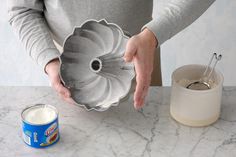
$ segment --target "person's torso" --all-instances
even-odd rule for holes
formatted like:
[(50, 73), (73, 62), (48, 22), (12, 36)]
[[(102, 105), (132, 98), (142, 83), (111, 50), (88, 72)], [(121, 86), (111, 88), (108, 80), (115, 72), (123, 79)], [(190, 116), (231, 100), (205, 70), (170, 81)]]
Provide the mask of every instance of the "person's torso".
[(89, 19), (94, 19), (96, 20), (105, 19), (109, 22), (118, 24), (123, 30), (127, 31), (131, 34), (135, 34), (139, 32), (143, 25), (147, 23), (152, 19), (152, 15), (153, 1), (151, 0), (44, 0), (45, 5), (45, 9), (44, 14), (50, 29), (56, 41), (62, 46), (64, 40), (68, 35), (72, 33), (72, 31), (75, 26), (80, 26), (84, 22)]

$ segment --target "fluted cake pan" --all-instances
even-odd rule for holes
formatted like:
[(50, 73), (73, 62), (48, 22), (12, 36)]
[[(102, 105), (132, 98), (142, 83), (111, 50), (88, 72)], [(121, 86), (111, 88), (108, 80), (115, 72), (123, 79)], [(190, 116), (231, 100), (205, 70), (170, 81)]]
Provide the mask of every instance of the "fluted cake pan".
[(121, 99), (128, 95), (131, 87), (132, 81), (135, 76), (134, 67), (133, 63), (127, 63), (123, 60), (126, 44), (129, 38), (129, 37), (125, 35), (120, 27), (117, 24), (109, 23), (104, 19), (99, 21), (93, 20), (88, 20), (79, 27), (75, 27), (72, 34), (68, 36), (64, 43), (62, 55), (60, 57), (60, 77), (65, 86), (70, 90), (72, 98), (79, 106), (83, 106), (88, 110), (92, 110), (103, 111), (108, 109), (109, 107), (118, 105)]

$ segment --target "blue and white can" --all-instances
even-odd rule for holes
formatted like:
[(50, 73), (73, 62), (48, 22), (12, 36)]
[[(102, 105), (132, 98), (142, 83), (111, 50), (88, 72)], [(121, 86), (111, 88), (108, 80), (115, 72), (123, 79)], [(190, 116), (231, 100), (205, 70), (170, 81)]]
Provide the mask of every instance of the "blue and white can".
[(35, 148), (43, 148), (49, 146), (56, 143), (59, 139), (60, 137), (59, 133), (58, 112), (56, 108), (54, 106), (42, 104), (37, 104), (32, 106), (28, 107), (22, 111), (21, 116), (22, 120), (23, 138), (24, 142), (28, 145)]

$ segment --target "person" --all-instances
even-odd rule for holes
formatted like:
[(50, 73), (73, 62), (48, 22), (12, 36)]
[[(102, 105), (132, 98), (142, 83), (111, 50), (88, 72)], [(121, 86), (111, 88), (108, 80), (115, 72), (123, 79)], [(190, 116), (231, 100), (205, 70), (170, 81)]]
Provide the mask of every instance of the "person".
[[(156, 56), (160, 56), (156, 51), (162, 44), (192, 23), (207, 10), (214, 0), (157, 0), (157, 5), (162, 5), (158, 8), (157, 13), (152, 19), (153, 4), (153, 0), (66, 0), (8, 0), (8, 6), (9, 22), (23, 44), (29, 56), (39, 64), (46, 72), (54, 89), (59, 93), (62, 98), (68, 102), (72, 102), (70, 95), (70, 91), (64, 87), (59, 78), (59, 60), (60, 52), (56, 47), (54, 41), (62, 46), (64, 40), (72, 31), (75, 26), (78, 26), (88, 19), (100, 20), (105, 18), (109, 22), (118, 24), (124, 30), (133, 35), (127, 42), (124, 58), (126, 62), (134, 62), (136, 73), (136, 80), (137, 84), (135, 89), (134, 98), (134, 108), (139, 109), (144, 105), (144, 101), (147, 94), (153, 72), (153, 68)], [(160, 74), (160, 69), (155, 66), (154, 71), (157, 70)], [(161, 80), (161, 75), (159, 74), (157, 79)], [(160, 59), (157, 60), (160, 66)]]

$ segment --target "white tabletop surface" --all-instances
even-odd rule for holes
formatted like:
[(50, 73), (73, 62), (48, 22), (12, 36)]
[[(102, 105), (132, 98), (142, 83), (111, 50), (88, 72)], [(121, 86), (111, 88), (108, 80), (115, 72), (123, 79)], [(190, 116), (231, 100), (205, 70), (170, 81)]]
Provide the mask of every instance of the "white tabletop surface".
[[(122, 103), (117, 107), (113, 107), (104, 112), (98, 112), (94, 111), (88, 112), (83, 108), (67, 104), (60, 99), (50, 87), (0, 87), (0, 157), (11, 157), (15, 156), (20, 157), (106, 157), (236, 157), (236, 87), (225, 87), (223, 93), (221, 117), (216, 123), (208, 127), (198, 128), (188, 127), (180, 124), (171, 118), (169, 111), (170, 87), (151, 88), (143, 112), (134, 110), (132, 102), (132, 95), (128, 101)], [(27, 106), (38, 103), (42, 103), (54, 105), (59, 111), (60, 134), (61, 138), (58, 143), (45, 149), (37, 149), (27, 146), (22, 140), (21, 120), (20, 115), (22, 110)]]

